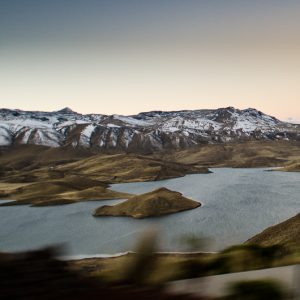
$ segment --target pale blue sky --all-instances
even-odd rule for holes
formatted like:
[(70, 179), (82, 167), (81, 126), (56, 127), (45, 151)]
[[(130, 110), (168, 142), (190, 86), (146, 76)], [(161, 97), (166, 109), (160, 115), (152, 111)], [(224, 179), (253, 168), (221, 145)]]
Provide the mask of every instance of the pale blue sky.
[(32, 110), (54, 110), (67, 106), (83, 113), (132, 114), (142, 111), (211, 108), (230, 106), (241, 108), (254, 107), (283, 119), (292, 118), (300, 120), (300, 20), (300, 1), (258, 0), (160, 0), (109, 0), (105, 1), (87, 0), (0, 0), (0, 107), (18, 108)]

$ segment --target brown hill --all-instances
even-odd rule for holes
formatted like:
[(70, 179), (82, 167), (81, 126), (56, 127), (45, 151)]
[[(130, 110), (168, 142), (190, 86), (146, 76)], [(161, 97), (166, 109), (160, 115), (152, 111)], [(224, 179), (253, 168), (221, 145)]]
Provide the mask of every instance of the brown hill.
[(252, 142), (219, 144), (214, 144), (204, 145), (190, 149), (166, 153), (162, 155), (158, 153), (157, 155), (166, 160), (187, 164), (198, 164), (203, 166), (212, 167), (277, 167), (275, 166), (281, 167), (291, 163), (300, 162), (300, 142), (280, 141), (270, 141), (266, 142), (258, 141), (250, 141)]
[(260, 244), (264, 246), (274, 245), (277, 244), (281, 244), (286, 246), (292, 249), (300, 249), (300, 213), (295, 216), (279, 224), (270, 227), (265, 230), (257, 235), (248, 240), (247, 243), (253, 243)]
[(1, 206), (9, 205), (30, 204), (33, 206), (55, 205), (72, 203), (80, 201), (93, 200), (106, 200), (113, 199), (128, 198), (129, 194), (117, 192), (108, 189), (108, 184), (80, 176), (70, 176), (61, 179), (28, 184), (6, 191), (6, 196), (2, 195), (2, 198), (17, 200), (17, 201), (0, 204)]
[(150, 157), (131, 154), (119, 154), (109, 155), (99, 154), (82, 160), (60, 166), (58, 166), (55, 170), (60, 172), (84, 175), (94, 179), (112, 183), (123, 182), (152, 181), (173, 178), (183, 176), (192, 173), (208, 173), (210, 172), (207, 167), (200, 167), (195, 165), (166, 161), (158, 158), (154, 159)]
[(9, 170), (13, 170), (32, 169), (37, 168), (43, 166), (53, 166), (77, 160), (91, 156), (94, 154), (90, 151), (83, 149), (75, 149), (71, 147), (64, 147), (52, 148), (44, 146), (34, 145), (17, 145), (10, 147), (2, 147), (0, 150), (0, 164), (1, 168)]
[(134, 218), (144, 218), (154, 216), (158, 216), (182, 211), (196, 208), (202, 205), (200, 203), (183, 197), (181, 193), (177, 192), (171, 191), (165, 188), (160, 188), (151, 192), (132, 197), (128, 200), (122, 203), (112, 206), (102, 206), (95, 210), (94, 215), (97, 216), (130, 216)]
[(97, 154), (78, 149), (76, 150), (67, 147), (55, 148), (50, 148), (42, 146), (29, 145), (6, 148), (0, 154), (0, 199), (11, 199), (17, 201), (8, 203), (1, 205), (29, 204), (34, 205), (52, 205), (72, 203), (78, 201), (94, 200), (127, 198), (128, 194), (120, 193), (108, 189), (109, 184), (117, 182), (148, 181), (158, 180), (183, 176), (189, 173), (209, 173), (208, 168), (194, 165), (165, 161), (158, 158), (154, 158), (132, 154)]

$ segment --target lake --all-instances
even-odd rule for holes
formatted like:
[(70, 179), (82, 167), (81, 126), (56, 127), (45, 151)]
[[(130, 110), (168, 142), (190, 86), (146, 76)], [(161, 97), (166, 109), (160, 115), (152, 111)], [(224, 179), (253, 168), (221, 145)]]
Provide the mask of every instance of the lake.
[(116, 184), (112, 186), (113, 190), (132, 193), (144, 193), (160, 187), (164, 187), (181, 192), (184, 196), (200, 202), (204, 205), (196, 209), (160, 217), (138, 220), (126, 217), (93, 217), (92, 213), (94, 209), (102, 205), (113, 205), (124, 200), (92, 201), (61, 206), (43, 207), (15, 206), (7, 207), (0, 207), (0, 251), (18, 251), (32, 249), (48, 245), (64, 245), (67, 256), (92, 256), (98, 254), (112, 254), (132, 250), (137, 239), (147, 228), (155, 227), (160, 230), (160, 251), (181, 251), (185, 249), (181, 241), (183, 236), (190, 234), (209, 238), (210, 242), (207, 246), (207, 251), (215, 251), (234, 244), (241, 243), (266, 228), (293, 216), (300, 211), (300, 173), (270, 172), (260, 169), (247, 169), (215, 168), (211, 174), (196, 174), (174, 179), (152, 182)]

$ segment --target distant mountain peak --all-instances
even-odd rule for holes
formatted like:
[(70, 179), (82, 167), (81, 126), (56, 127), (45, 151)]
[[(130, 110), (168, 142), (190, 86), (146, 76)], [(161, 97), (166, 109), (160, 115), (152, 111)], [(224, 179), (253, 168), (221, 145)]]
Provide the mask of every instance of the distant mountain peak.
[(229, 106), (223, 109), (225, 109), (231, 111), (235, 111), (236, 109), (236, 108), (232, 106)]
[(54, 112), (57, 112), (55, 113), (66, 114), (77, 114), (77, 112), (73, 111), (71, 108), (67, 107), (64, 108), (60, 110)]

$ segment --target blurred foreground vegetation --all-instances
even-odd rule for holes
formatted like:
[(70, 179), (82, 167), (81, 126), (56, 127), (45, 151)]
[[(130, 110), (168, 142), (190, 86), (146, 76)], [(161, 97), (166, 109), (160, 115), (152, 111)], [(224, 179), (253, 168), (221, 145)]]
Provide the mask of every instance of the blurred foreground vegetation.
[(300, 251), (289, 249), (282, 245), (263, 246), (254, 244), (243, 244), (230, 247), (220, 252), (213, 253), (202, 252), (198, 249), (204, 247), (205, 239), (197, 239), (191, 236), (184, 238), (190, 252), (176, 253), (161, 253), (157, 252), (157, 239), (153, 233), (144, 236), (139, 242), (135, 251), (118, 257), (104, 258), (93, 258), (71, 261), (69, 263), (71, 268), (102, 279), (108, 282), (128, 282), (136, 284), (153, 285), (158, 285), (168, 281), (229, 273), (263, 269), (296, 264), (300, 264)]
[[(251, 270), (300, 263), (300, 253), (279, 245), (263, 246), (248, 244), (239, 245), (228, 248), (218, 253), (203, 253), (199, 252), (181, 253), (157, 253), (157, 234), (154, 230), (144, 234), (137, 244), (135, 252), (118, 257), (104, 258), (94, 258), (72, 261), (64, 261), (56, 258), (60, 255), (55, 248), (15, 254), (0, 253), (0, 299), (108, 299), (164, 299), (177, 300), (209, 299), (202, 296), (202, 290), (196, 295), (184, 294), (172, 294), (165, 288), (168, 281), (212, 275)], [(270, 299), (274, 300), (287, 299), (283, 288), (278, 283), (267, 281), (252, 281), (250, 282), (237, 282), (229, 288), (228, 293), (221, 299), (240, 299), (253, 300)], [(188, 236), (185, 240), (189, 248), (203, 248), (204, 240), (195, 241), (195, 237)]]
[(222, 299), (226, 300), (268, 300), (266, 299), (279, 300), (288, 299), (289, 296), (287, 292), (284, 288), (279, 282), (271, 280), (266, 279), (264, 280), (259, 280), (239, 281), (234, 283), (228, 287), (228, 291), (227, 295)]

